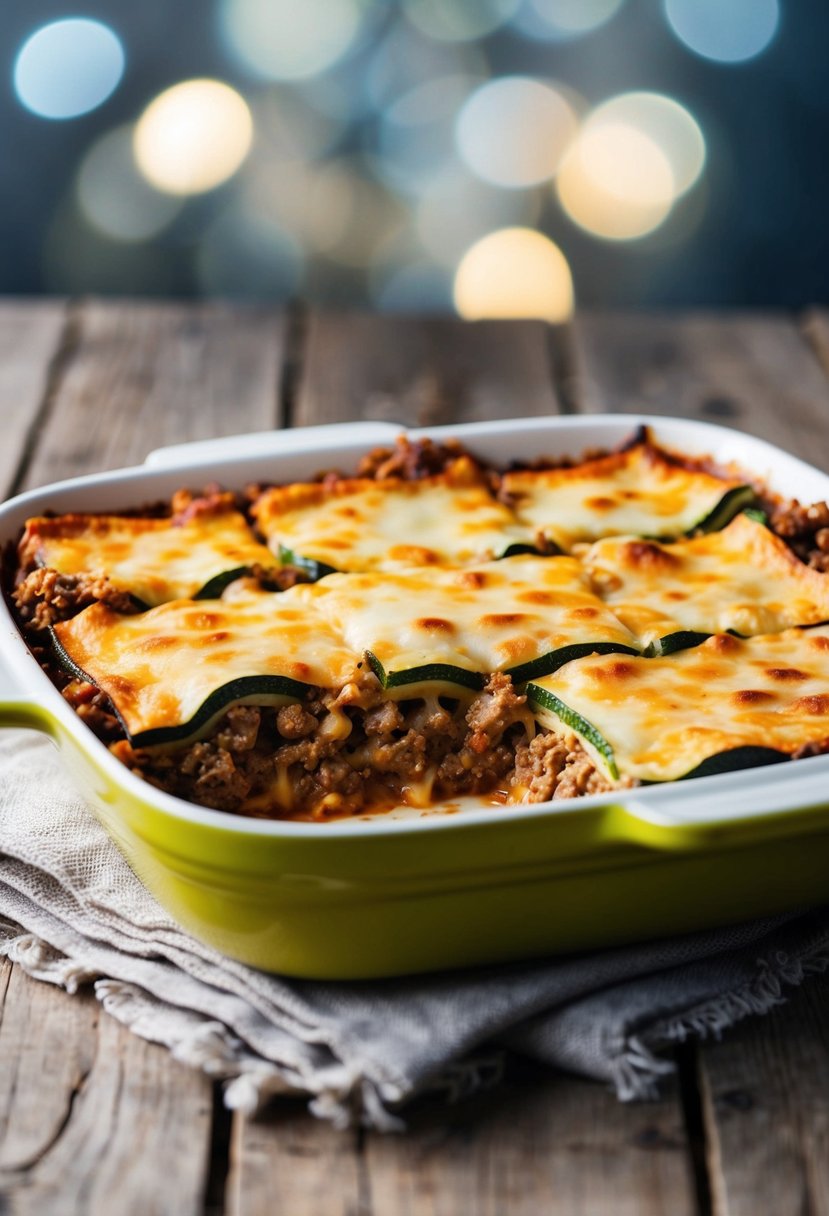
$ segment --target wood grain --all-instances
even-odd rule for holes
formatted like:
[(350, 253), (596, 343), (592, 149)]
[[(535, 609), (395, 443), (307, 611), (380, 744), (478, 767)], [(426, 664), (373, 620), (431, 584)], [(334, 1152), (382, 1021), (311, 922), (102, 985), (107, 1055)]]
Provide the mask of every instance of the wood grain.
[(111, 1216), (112, 1212), (159, 1216), (194, 1216), (202, 1211), (212, 1111), (210, 1082), (200, 1073), (175, 1063), (166, 1050), (138, 1038), (101, 1012), (91, 994), (69, 998), (56, 988), (29, 980), (16, 968), (7, 994), (6, 1013), (0, 1032), (0, 1111), (6, 1108), (5, 1132), (0, 1147), (0, 1209), (12, 1216), (39, 1216), (45, 1212), (68, 1216)]
[[(586, 409), (639, 409), (713, 419), (760, 434), (808, 460), (829, 468), (829, 382), (795, 322), (784, 318), (624, 316), (582, 318), (577, 330), (583, 404)], [(707, 1043), (696, 1049), (696, 1071), (702, 1096), (702, 1131), (708, 1144), (708, 1181), (716, 1216), (790, 1216), (829, 1214), (829, 1142), (829, 1029), (825, 1012), (828, 983), (796, 992), (789, 1008), (742, 1027), (719, 1044)]]
[(718, 422), (755, 434), (829, 468), (829, 383), (794, 322), (781, 316), (726, 314), (624, 314), (584, 314), (575, 325), (577, 379), (573, 391), (583, 411), (642, 411)]
[(284, 344), (284, 322), (281, 312), (255, 308), (232, 308), (215, 304), (158, 304), (91, 301), (77, 310), (73, 356), (63, 367), (22, 482), (23, 487), (37, 486), (56, 479), (142, 461), (151, 448), (177, 442), (265, 429), (280, 424), (280, 382)]
[(0, 300), (0, 419), (2, 423), (3, 441), (0, 445), (0, 499), (11, 493), (20, 460), (42, 407), (48, 399), (51, 378), (58, 370), (62, 354), (71, 334), (71, 315), (66, 303), (57, 300), (17, 302)]
[(826, 376), (829, 377), (829, 310), (823, 309), (811, 309), (801, 318), (801, 330), (806, 340), (813, 350)]
[[(275, 1106), (257, 1119), (237, 1118), (234, 1132), (227, 1195), (227, 1216), (258, 1216), (265, 1212), (284, 1213), (291, 1216), (370, 1216), (366, 1189), (364, 1165), (360, 1154), (359, 1133), (355, 1130), (341, 1131), (316, 1119), (299, 1103), (289, 1102)], [(389, 1214), (403, 1209), (387, 1208)]]
[(361, 418), (390, 421), (415, 426), (560, 412), (551, 374), (553, 351), (549, 327), (535, 322), (483, 322), (472, 325), (449, 319), (314, 313), (310, 317), (304, 366), (299, 382), (293, 421), (296, 426)]
[(705, 1048), (702, 1081), (705, 1117), (708, 1125), (714, 1216), (754, 1216), (763, 1211), (779, 1216), (828, 1216), (829, 1200), (829, 980), (825, 978), (808, 983), (791, 1002), (759, 1023), (738, 1028), (723, 1042)]
[(685, 1132), (675, 1091), (656, 1104), (624, 1106), (603, 1086), (549, 1074), (535, 1076), (528, 1066), (516, 1070), (520, 1075), (499, 1090), (456, 1109), (434, 1109), (417, 1119), (406, 1137), (368, 1136), (365, 1149), (372, 1213), (404, 1212), (409, 1216), (498, 1216), (605, 1216), (688, 1216), (696, 1210)]
[[(122, 1213), (130, 1215), (195, 1213), (203, 1211), (212, 1116), (212, 1084), (203, 1076), (177, 1065), (165, 1049), (145, 1043), (103, 1014), (91, 996), (69, 997), (48, 985), (32, 983), (15, 968), (6, 990), (0, 1038), (0, 1210), (16, 1213)], [(30, 371), (29, 421), (39, 420), (26, 453), (19, 435), (10, 466), (25, 456), (19, 481), (25, 486), (142, 459), (148, 450), (163, 443), (264, 428), (278, 422), (284, 339), (282, 314), (267, 310), (204, 305), (99, 303), (76, 305), (62, 355), (57, 361), (42, 342), (40, 374)]]

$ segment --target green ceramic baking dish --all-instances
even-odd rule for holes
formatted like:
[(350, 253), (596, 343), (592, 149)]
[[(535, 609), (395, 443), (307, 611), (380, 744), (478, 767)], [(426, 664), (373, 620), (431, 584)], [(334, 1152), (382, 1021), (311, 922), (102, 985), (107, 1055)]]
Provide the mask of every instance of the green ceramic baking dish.
[[(824, 900), (829, 896), (829, 756), (680, 783), (529, 806), (501, 807), (466, 799), (459, 810), (381, 815), (320, 824), (251, 820), (194, 806), (154, 789), (125, 769), (76, 717), (29, 653), (5, 605), (0, 605), (0, 725), (41, 730), (57, 743), (71, 776), (135, 871), (164, 907), (192, 933), (239, 960), (288, 975), (333, 979), (377, 977), (586, 949), (700, 928)], [(289, 480), (335, 464), (348, 469), (367, 447), (390, 440), (398, 428), (382, 424), (357, 424), (194, 445), (155, 453), (144, 467), (73, 480), (29, 492), (0, 506), (0, 541), (15, 539), (25, 517), (47, 510), (116, 510), (215, 479), (231, 487), (258, 479)], [(444, 429), (495, 462), (617, 444), (644, 420), (667, 446), (737, 462), (804, 500), (829, 496), (829, 477), (759, 440), (707, 424), (633, 416), (597, 416), (477, 424)]]

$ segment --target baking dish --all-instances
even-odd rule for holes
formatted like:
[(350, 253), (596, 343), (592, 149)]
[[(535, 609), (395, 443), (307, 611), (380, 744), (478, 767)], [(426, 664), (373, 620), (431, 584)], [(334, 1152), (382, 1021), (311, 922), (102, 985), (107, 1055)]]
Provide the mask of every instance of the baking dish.
[[(458, 810), (395, 813), (320, 824), (247, 819), (185, 803), (143, 782), (119, 763), (83, 724), (38, 666), (4, 605), (0, 605), (0, 725), (40, 729), (58, 744), (68, 769), (118, 847), (161, 904), (192, 933), (235, 958), (266, 969), (309, 978), (369, 978), (584, 949), (691, 930), (819, 901), (829, 895), (829, 756), (680, 783), (525, 806), (494, 806), (466, 798)], [(191, 444), (152, 453), (143, 467), (75, 479), (26, 493), (0, 506), (0, 542), (15, 540), (25, 518), (43, 511), (115, 511), (214, 480), (234, 488), (250, 481), (302, 479), (326, 467), (352, 468), (368, 447), (391, 442), (400, 429), (392, 424), (357, 423)], [(781, 493), (809, 501), (829, 496), (829, 477), (763, 441), (711, 424), (629, 414), (480, 423), (411, 432), (440, 440), (452, 435), (493, 464), (617, 445), (644, 422), (667, 447), (741, 464)]]

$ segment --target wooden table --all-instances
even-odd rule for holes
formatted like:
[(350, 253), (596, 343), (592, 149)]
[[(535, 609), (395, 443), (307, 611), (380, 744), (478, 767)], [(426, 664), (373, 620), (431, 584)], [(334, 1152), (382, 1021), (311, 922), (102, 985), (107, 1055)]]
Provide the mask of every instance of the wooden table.
[[(123, 1029), (87, 994), (71, 997), (0, 961), (0, 1213), (99, 1214), (107, 1216), (205, 1213), (368, 1216), (481, 1214), (595, 1216), (714, 1213), (718, 1216), (818, 1216), (829, 1211), (829, 981), (813, 980), (769, 1017), (744, 1023), (721, 1042), (686, 1046), (677, 1052), (678, 1075), (658, 1103), (623, 1106), (601, 1085), (515, 1064), (503, 1088), (453, 1108), (424, 1106), (413, 1113), (411, 1132), (402, 1138), (336, 1130), (307, 1116), (300, 1102), (282, 1103), (258, 1120), (227, 1114), (212, 1083)], [(48, 301), (0, 304), (0, 491), (7, 494), (74, 474), (139, 462), (152, 447), (196, 438), (362, 417), (426, 424), (556, 412), (641, 410), (711, 419), (753, 432), (829, 468), (829, 318), (821, 315), (587, 315), (560, 332), (535, 323), (477, 324), (190, 304)]]

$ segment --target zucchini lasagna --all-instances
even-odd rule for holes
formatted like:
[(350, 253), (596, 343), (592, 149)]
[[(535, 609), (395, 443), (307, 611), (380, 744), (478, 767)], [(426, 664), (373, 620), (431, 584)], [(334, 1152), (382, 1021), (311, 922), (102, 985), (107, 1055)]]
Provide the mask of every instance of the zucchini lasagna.
[(79, 514), (30, 518), (11, 558), (6, 590), (29, 644), (70, 705), (119, 759), (153, 785), (205, 806), (252, 816), (315, 819), (381, 812), (399, 804), (428, 808), (470, 793), (498, 803), (535, 802), (791, 759), (829, 749), (829, 507), (780, 501), (739, 471), (664, 450), (644, 431), (617, 451), (499, 471), (454, 444), (406, 441), (368, 454), (356, 471), (323, 473), (312, 482), (176, 493), (172, 502), (117, 515)]

